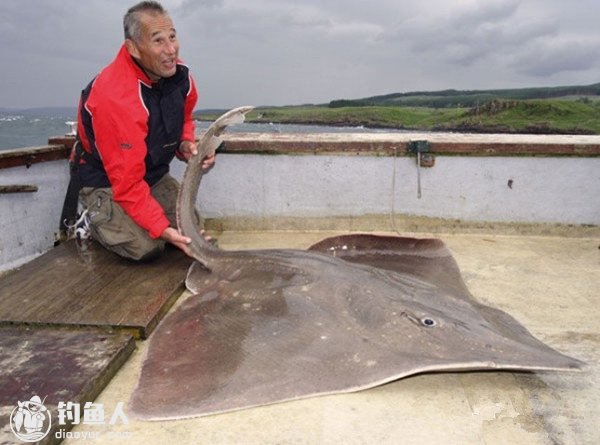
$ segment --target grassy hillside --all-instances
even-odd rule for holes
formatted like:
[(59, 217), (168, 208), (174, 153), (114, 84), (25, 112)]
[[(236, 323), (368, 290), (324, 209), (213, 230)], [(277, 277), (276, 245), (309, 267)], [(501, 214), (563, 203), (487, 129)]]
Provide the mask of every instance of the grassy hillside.
[[(250, 114), (247, 120), (253, 122), (309, 124), (343, 126), (356, 126), (443, 131), (564, 134), (600, 134), (600, 83), (586, 86), (465, 91), (450, 90), (434, 92), (397, 93), (354, 100), (340, 100), (321, 105), (290, 106), (284, 107), (260, 107)], [(196, 117), (201, 120), (214, 120), (220, 113), (215, 110), (197, 113)]]
[(248, 121), (253, 122), (267, 122), (313, 124), (324, 124), (336, 126), (359, 126), (389, 128), (429, 128), (443, 124), (450, 119), (456, 118), (464, 112), (460, 110), (434, 110), (425, 108), (407, 107), (383, 107), (379, 106), (334, 108), (314, 106), (308, 107), (293, 107), (261, 108), (250, 115)]
[[(362, 126), (376, 128), (392, 128), (412, 130), (430, 130), (437, 131), (521, 133), (562, 134), (600, 134), (600, 102), (589, 101), (543, 100), (511, 101), (495, 100), (482, 106), (467, 108), (438, 109), (421, 107), (372, 106), (331, 108), (322, 106), (260, 108), (250, 113), (247, 118), (247, 122), (310, 124), (340, 126)], [(195, 116), (201, 120), (214, 120), (220, 113), (202, 113)]]
[(450, 119), (437, 128), (464, 131), (520, 133), (539, 133), (586, 134), (600, 134), (600, 102), (556, 100), (501, 101), (496, 100), (484, 105), (468, 109), (456, 118)]
[(577, 86), (543, 87), (512, 89), (480, 90), (453, 90), (395, 93), (352, 100), (343, 99), (330, 101), (329, 106), (333, 108), (337, 107), (358, 106), (412, 106), (438, 108), (463, 107), (471, 107), (483, 105), (496, 99), (513, 100), (576, 98), (600, 98), (600, 83), (588, 85)]

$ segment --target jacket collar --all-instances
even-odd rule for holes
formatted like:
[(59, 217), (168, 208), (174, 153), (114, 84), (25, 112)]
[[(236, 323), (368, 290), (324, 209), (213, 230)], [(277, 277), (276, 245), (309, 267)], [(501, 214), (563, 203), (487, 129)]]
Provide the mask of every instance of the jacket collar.
[(136, 75), (137, 79), (145, 84), (150, 88), (154, 82), (151, 80), (142, 68), (129, 53), (124, 43), (121, 47), (117, 57), (118, 60), (126, 65), (128, 69), (133, 71)]

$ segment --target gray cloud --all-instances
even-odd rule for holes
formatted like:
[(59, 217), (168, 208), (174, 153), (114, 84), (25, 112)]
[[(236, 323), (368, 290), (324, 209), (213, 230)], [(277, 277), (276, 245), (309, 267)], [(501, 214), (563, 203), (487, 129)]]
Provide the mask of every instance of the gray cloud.
[(600, 42), (596, 41), (583, 42), (581, 41), (546, 41), (528, 46), (527, 51), (516, 58), (512, 65), (517, 71), (522, 72), (528, 75), (539, 77), (548, 77), (558, 73), (571, 72), (580, 72), (592, 69), (596, 66), (600, 55)]
[(485, 59), (494, 59), (513, 52), (526, 42), (536, 40), (555, 33), (556, 23), (551, 19), (531, 19), (522, 17), (519, 10), (520, 0), (494, 0), (485, 2), (470, 2), (454, 10), (443, 10), (436, 14), (418, 17), (414, 20), (404, 24), (390, 39), (410, 42), (409, 47), (414, 54), (430, 53), (451, 64), (468, 65), (483, 61)]
[[(199, 107), (225, 107), (243, 104), (289, 104), (326, 102), (338, 98), (354, 98), (400, 91), (446, 88), (492, 88), (597, 82), (599, 41), (595, 21), (600, 5), (591, 0), (578, 0), (570, 3), (557, 0), (432, 0), (425, 2), (402, 0), (375, 0), (367, 2), (349, 2), (342, 0), (244, 0), (163, 0), (174, 20), (182, 45), (181, 56), (193, 70), (200, 93)], [(121, 19), (129, 4), (114, 0), (61, 1), (3, 0), (0, 4), (0, 28), (4, 41), (0, 53), (3, 61), (0, 106), (72, 105), (76, 103), (79, 92), (92, 77), (114, 57), (122, 41)]]

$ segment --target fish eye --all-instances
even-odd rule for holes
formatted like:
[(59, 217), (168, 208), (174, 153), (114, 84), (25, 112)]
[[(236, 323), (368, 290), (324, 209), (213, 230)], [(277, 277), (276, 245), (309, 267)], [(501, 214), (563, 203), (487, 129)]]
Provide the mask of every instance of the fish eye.
[(424, 326), (431, 327), (435, 326), (437, 324), (436, 321), (431, 318), (427, 317), (425, 317), (421, 319), (421, 322)]

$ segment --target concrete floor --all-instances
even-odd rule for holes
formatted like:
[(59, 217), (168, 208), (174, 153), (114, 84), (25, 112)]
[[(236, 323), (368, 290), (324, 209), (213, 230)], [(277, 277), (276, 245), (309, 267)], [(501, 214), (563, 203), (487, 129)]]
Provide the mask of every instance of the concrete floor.
[[(176, 444), (359, 444), (364, 443), (443, 444), (600, 444), (600, 297), (600, 252), (598, 239), (518, 236), (437, 234), (451, 249), (472, 294), (481, 301), (510, 313), (540, 339), (562, 352), (587, 362), (589, 367), (582, 373), (539, 373), (485, 372), (428, 374), (411, 377), (376, 388), (356, 393), (318, 397), (196, 419), (162, 422), (141, 422), (129, 417), (129, 424), (108, 425), (108, 418), (119, 401), (127, 403), (137, 379), (147, 342), (138, 342), (138, 349), (95, 402), (104, 404), (107, 420), (104, 426), (79, 425), (71, 434), (80, 435), (88, 433), (87, 443)], [(219, 235), (220, 246), (225, 249), (284, 247), (303, 248), (335, 232), (226, 232)], [(81, 443), (82, 438), (66, 439), (67, 444)], [(95, 440), (89, 439), (89, 433), (98, 436)]]

